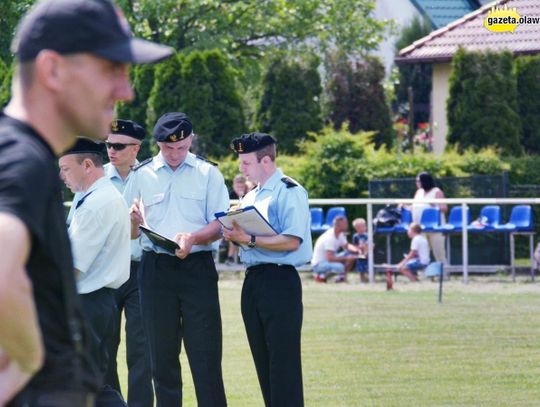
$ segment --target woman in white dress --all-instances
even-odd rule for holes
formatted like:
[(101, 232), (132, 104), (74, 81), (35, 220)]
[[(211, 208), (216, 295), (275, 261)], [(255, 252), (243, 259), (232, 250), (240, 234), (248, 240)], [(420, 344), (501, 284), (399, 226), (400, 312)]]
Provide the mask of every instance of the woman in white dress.
[[(429, 199), (440, 199), (445, 198), (445, 196), (441, 189), (435, 186), (434, 178), (427, 172), (421, 172), (416, 178), (416, 182), (417, 190), (414, 197), (415, 201), (412, 206), (412, 218), (413, 222), (419, 223), (424, 209), (431, 206), (434, 207), (439, 207), (441, 215), (441, 224), (445, 224), (445, 213), (447, 212), (448, 208), (446, 204), (437, 204), (424, 202)], [(436, 261), (447, 263), (445, 247), (445, 236), (441, 233), (427, 233), (426, 236)]]

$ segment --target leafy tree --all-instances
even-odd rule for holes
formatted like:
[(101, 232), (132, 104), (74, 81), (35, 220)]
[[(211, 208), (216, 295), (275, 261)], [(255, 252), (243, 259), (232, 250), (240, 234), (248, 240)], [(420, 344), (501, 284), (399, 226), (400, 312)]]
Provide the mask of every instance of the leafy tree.
[[(404, 107), (410, 108), (408, 105), (408, 88), (412, 87), (414, 98), (414, 123), (429, 122), (429, 111), (430, 97), (432, 85), (432, 65), (419, 63), (416, 64), (402, 64), (398, 65), (399, 79), (395, 88), (396, 100), (398, 106), (398, 110), (404, 110)], [(395, 45), (396, 53), (402, 49), (410, 45), (415, 41), (429, 34), (432, 30), (432, 25), (428, 19), (422, 19), (415, 17), (408, 26), (404, 27)]]
[(298, 144), (305, 140), (309, 132), (318, 132), (322, 126), (320, 107), (320, 98), (321, 90), (320, 77), (317, 70), (318, 61), (314, 59), (307, 61), (296, 61), (282, 57), (274, 60), (271, 64), (265, 76), (263, 83), (263, 93), (257, 115), (257, 127), (261, 130), (272, 134), (278, 139), (280, 151), (288, 154), (298, 152)]
[(148, 100), (153, 86), (155, 65), (151, 64), (145, 64), (141, 65), (132, 66), (131, 75), (132, 84), (135, 91), (135, 99), (129, 103), (118, 103), (116, 108), (117, 112), (117, 117), (134, 121), (146, 128), (149, 136), (143, 142), (139, 156), (140, 161), (153, 155), (157, 150), (152, 134), (153, 124), (147, 121)]
[(175, 54), (174, 56), (157, 65), (154, 75), (154, 82), (148, 99), (147, 122), (148, 128), (152, 128), (157, 119), (164, 113), (174, 111), (180, 111), (184, 95), (183, 89), (182, 72), (184, 61), (184, 57), (180, 54)]
[(212, 103), (210, 111), (215, 124), (215, 128), (210, 140), (206, 149), (207, 153), (214, 156), (223, 156), (229, 154), (231, 150), (229, 146), (232, 139), (238, 136), (245, 131), (245, 120), (243, 110), (242, 101), (236, 84), (237, 72), (234, 72), (224, 54), (216, 50), (206, 52), (205, 59), (206, 65), (210, 74), (210, 85), (212, 89)]
[(332, 128), (327, 128), (319, 135), (314, 136), (314, 140), (306, 142), (303, 147), (303, 165), (299, 172), (300, 179), (304, 186), (309, 192), (311, 197), (323, 198), (328, 197), (358, 197), (360, 191), (367, 183), (364, 173), (358, 170), (358, 163), (365, 159), (366, 149), (369, 144), (370, 135), (365, 133), (356, 137), (349, 133), (345, 128), (335, 132)]
[(224, 55), (215, 49), (208, 51), (195, 51), (184, 57), (179, 54), (158, 66), (155, 72), (154, 85), (150, 93), (148, 115), (148, 123), (153, 123), (158, 117), (167, 112), (174, 111), (181, 111), (186, 113), (192, 121), (197, 138), (193, 149), (204, 154), (218, 157), (229, 153), (228, 145), (232, 139), (244, 130), (244, 121), (241, 100), (237, 91), (235, 74)]
[(329, 118), (336, 129), (340, 128), (345, 122), (349, 122), (349, 128), (352, 133), (356, 133), (361, 130), (378, 132), (373, 139), (377, 147), (384, 145), (390, 146), (392, 142), (392, 126), (389, 107), (386, 102), (383, 85), (384, 73), (384, 67), (378, 59), (371, 57), (366, 57), (361, 61), (351, 62), (347, 56), (342, 53), (337, 53), (330, 65), (329, 79), (327, 85)]
[(147, 117), (148, 101), (154, 82), (154, 74), (156, 65), (150, 64), (145, 64), (141, 65), (136, 65), (132, 67), (131, 76), (132, 85), (135, 91), (135, 96), (134, 100), (128, 103), (118, 103), (117, 108), (117, 113), (118, 117), (131, 119), (142, 125), (147, 124)]
[(462, 149), (470, 148), (479, 149), (484, 147), (493, 146), (499, 148), (503, 154), (520, 154), (522, 150), (519, 141), (521, 129), (521, 120), (518, 112), (516, 78), (513, 74), (513, 58), (510, 52), (497, 53), (491, 52), (482, 53), (478, 52), (470, 52), (460, 49), (454, 57), (452, 64), (453, 69), (450, 79), (450, 96), (447, 103), (447, 111), (449, 127), (448, 141)]
[(517, 85), (519, 112), (522, 120), (523, 130), (521, 143), (526, 151), (532, 153), (540, 154), (540, 100), (537, 98), (540, 93), (540, 56), (520, 57), (516, 59), (515, 64), (517, 80)]
[(325, 50), (339, 44), (340, 48), (351, 53), (356, 53), (360, 50), (372, 50), (377, 47), (389, 22), (376, 21), (372, 15), (375, 5), (375, 0), (280, 0), (258, 1), (231, 0), (227, 1), (215, 0), (160, 0), (118, 0), (118, 4), (122, 7), (137, 34), (173, 46), (178, 50), (207, 49), (217, 48), (230, 55), (246, 57), (261, 56), (267, 50), (274, 47), (291, 48), (303, 46)]
[(212, 137), (216, 129), (216, 124), (211, 112), (213, 100), (213, 95), (211, 81), (211, 75), (207, 66), (204, 53), (198, 51), (194, 51), (187, 56), (182, 71), (182, 85), (183, 99), (181, 105), (181, 110), (185, 112), (191, 118), (194, 128), (195, 133), (198, 135), (197, 144), (193, 149), (208, 154), (212, 143)]
[(17, 24), (26, 11), (31, 7), (36, 0), (21, 0), (13, 1), (3, 0), (1, 4), (1, 25), (2, 29), (0, 31), (0, 58), (9, 66), (12, 60), (12, 55), (10, 48)]
[(0, 58), (0, 108), (4, 107), (10, 99), (11, 95), (11, 82), (13, 69), (8, 65)]

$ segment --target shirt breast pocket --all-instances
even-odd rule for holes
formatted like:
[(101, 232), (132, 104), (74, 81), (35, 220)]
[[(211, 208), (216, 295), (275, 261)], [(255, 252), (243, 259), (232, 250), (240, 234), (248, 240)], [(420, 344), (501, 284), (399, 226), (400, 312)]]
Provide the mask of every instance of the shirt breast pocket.
[(204, 190), (193, 189), (191, 190), (183, 190), (179, 191), (178, 196), (180, 203), (180, 209), (186, 220), (193, 223), (202, 225), (207, 223), (206, 216), (206, 202), (205, 200), (206, 196)]
[(164, 200), (165, 194), (163, 193), (158, 193), (160, 194), (155, 194), (150, 196), (150, 197), (145, 199), (143, 202), (145, 209), (148, 208), (154, 207), (160, 203)]
[(164, 202), (165, 194), (163, 193), (159, 193), (157, 194), (153, 194), (145, 197), (142, 203), (144, 206), (143, 210), (145, 219), (151, 226), (156, 227), (155, 222), (159, 221), (162, 216), (164, 211), (162, 205), (160, 205)]

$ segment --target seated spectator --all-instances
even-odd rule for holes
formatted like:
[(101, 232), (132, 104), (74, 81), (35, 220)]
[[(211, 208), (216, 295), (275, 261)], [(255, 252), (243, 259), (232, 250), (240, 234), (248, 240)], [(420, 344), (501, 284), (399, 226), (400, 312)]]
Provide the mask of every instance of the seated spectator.
[(414, 222), (410, 224), (408, 231), (408, 235), (411, 240), (411, 244), (409, 253), (404, 258), (397, 266), (399, 272), (405, 275), (412, 281), (417, 281), (417, 272), (424, 269), (430, 263), (430, 253), (428, 241), (421, 233), (421, 228), (420, 224)]
[[(348, 230), (348, 222), (345, 216), (337, 216), (333, 221), (333, 227), (324, 232), (317, 240), (314, 247), (312, 262), (315, 281), (322, 282), (326, 282), (329, 274), (337, 274), (335, 282), (346, 282), (346, 273), (351, 270), (358, 258), (359, 249), (353, 245), (347, 242), (345, 234)], [(343, 249), (342, 253), (338, 255), (338, 249)]]
[(352, 240), (352, 244), (358, 249), (358, 253), (356, 263), (356, 269), (360, 274), (360, 279), (363, 283), (368, 281), (367, 273), (368, 269), (368, 263), (367, 259), (368, 251), (368, 244), (367, 225), (365, 219), (361, 218), (355, 218), (352, 223), (354, 229), (356, 233), (354, 234)]

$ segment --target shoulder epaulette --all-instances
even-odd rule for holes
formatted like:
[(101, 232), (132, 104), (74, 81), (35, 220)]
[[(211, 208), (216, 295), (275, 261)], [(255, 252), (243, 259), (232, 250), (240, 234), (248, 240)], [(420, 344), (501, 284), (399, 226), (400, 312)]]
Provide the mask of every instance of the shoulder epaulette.
[(286, 184), (287, 188), (291, 188), (299, 186), (299, 184), (291, 178), (286, 176), (284, 177), (282, 177), (281, 180), (283, 182)]
[(214, 166), (218, 166), (218, 163), (212, 161), (206, 158), (199, 155), (196, 155), (196, 159), (197, 158), (210, 164)]
[(137, 171), (137, 170), (151, 162), (152, 162), (153, 158), (154, 157), (151, 157), (137, 164), (132, 167), (132, 171)]

